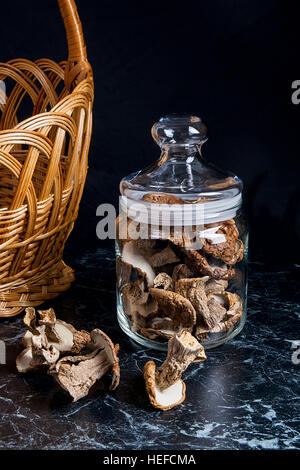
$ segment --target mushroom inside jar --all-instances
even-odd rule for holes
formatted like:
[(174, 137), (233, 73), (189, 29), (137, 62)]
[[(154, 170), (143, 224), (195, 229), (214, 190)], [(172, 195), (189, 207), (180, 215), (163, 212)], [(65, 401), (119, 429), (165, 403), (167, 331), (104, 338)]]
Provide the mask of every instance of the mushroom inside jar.
[(240, 295), (241, 289), (235, 289), (240, 271), (237, 264), (243, 259), (244, 245), (234, 219), (207, 225), (196, 233), (201, 240), (200, 249), (194, 249), (183, 231), (181, 236), (172, 232), (164, 238), (154, 239), (132, 239), (128, 237), (117, 242), (120, 248), (117, 261), (117, 276), (121, 307), (129, 322), (132, 331), (148, 339), (164, 343), (184, 329), (188, 331), (202, 343), (208, 343), (219, 337), (229, 333), (239, 325), (243, 310), (243, 302)]

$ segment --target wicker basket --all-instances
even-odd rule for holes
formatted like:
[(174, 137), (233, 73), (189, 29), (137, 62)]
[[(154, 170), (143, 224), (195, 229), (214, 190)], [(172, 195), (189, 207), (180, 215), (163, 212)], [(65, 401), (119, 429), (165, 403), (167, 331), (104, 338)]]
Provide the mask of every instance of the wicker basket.
[[(67, 289), (74, 278), (73, 271), (62, 260), (64, 246), (76, 219), (86, 177), (88, 153), (91, 135), (93, 92), (93, 81), (91, 68), (87, 60), (80, 20), (73, 0), (58, 0), (67, 35), (69, 54), (67, 62), (56, 63), (47, 59), (41, 59), (34, 62), (18, 58), (0, 66), (0, 80), (5, 82), (6, 92), (1, 86), (0, 103), (1, 114), (0, 128), (0, 318), (18, 315), (25, 307), (38, 305)], [(24, 114), (32, 116), (24, 121)]]

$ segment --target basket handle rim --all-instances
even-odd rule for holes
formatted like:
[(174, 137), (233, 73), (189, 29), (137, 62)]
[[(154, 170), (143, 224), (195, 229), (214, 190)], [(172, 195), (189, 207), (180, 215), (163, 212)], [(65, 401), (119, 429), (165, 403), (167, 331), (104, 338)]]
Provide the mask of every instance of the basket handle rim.
[(60, 11), (64, 24), (67, 38), (68, 48), (68, 65), (65, 72), (65, 81), (68, 88), (72, 88), (82, 80), (88, 76), (91, 76), (91, 68), (88, 62), (85, 42), (81, 23), (76, 6), (75, 0), (57, 0)]

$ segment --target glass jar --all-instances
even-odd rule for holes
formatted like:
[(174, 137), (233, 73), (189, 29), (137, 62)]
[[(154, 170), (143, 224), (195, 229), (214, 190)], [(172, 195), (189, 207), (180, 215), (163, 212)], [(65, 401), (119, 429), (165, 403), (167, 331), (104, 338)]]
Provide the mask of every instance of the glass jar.
[(157, 162), (149, 167), (123, 178), (120, 184), (120, 213), (117, 219), (116, 258), (117, 274), (117, 313), (120, 326), (134, 341), (149, 347), (165, 350), (169, 338), (185, 327), (207, 348), (215, 347), (232, 338), (242, 330), (246, 317), (248, 232), (241, 209), (242, 199), (242, 182), (237, 176), (219, 169), (214, 165), (205, 161), (202, 155), (202, 145), (207, 139), (207, 130), (200, 117), (171, 115), (162, 118), (152, 126), (152, 136), (161, 148), (161, 155)]

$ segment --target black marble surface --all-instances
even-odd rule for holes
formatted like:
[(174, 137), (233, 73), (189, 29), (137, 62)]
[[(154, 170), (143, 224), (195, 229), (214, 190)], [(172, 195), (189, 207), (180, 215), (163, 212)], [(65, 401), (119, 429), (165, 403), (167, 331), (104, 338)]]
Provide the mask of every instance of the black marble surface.
[(31, 373), (23, 376), (15, 372), (15, 357), (22, 348), (21, 340), (24, 330), (21, 317), (0, 321), (0, 339), (5, 341), (7, 350), (7, 365), (0, 365), (0, 449), (216, 449), (300, 449), (300, 364), (293, 363), (291, 346), (294, 340), (300, 340), (300, 275), (297, 267), (276, 272), (263, 271), (262, 266), (254, 264), (250, 266), (248, 319), (242, 332), (234, 341), (208, 352), (208, 359), (205, 363), (191, 365), (184, 376), (187, 387), (187, 397), (184, 404), (167, 412), (155, 411), (150, 405), (144, 389), (142, 370), (144, 363), (151, 358), (160, 363), (165, 353), (147, 350), (132, 343), (118, 327), (115, 308), (115, 285), (114, 257), (111, 250), (100, 249), (96, 252), (88, 252), (72, 263), (77, 273), (77, 280), (69, 291), (45, 306), (52, 305), (60, 318), (73, 323), (78, 328), (90, 329), (100, 327), (111, 336), (112, 340), (120, 344), (121, 382), (117, 390), (110, 392), (101, 384), (96, 385), (88, 397), (72, 405), (48, 375)]

